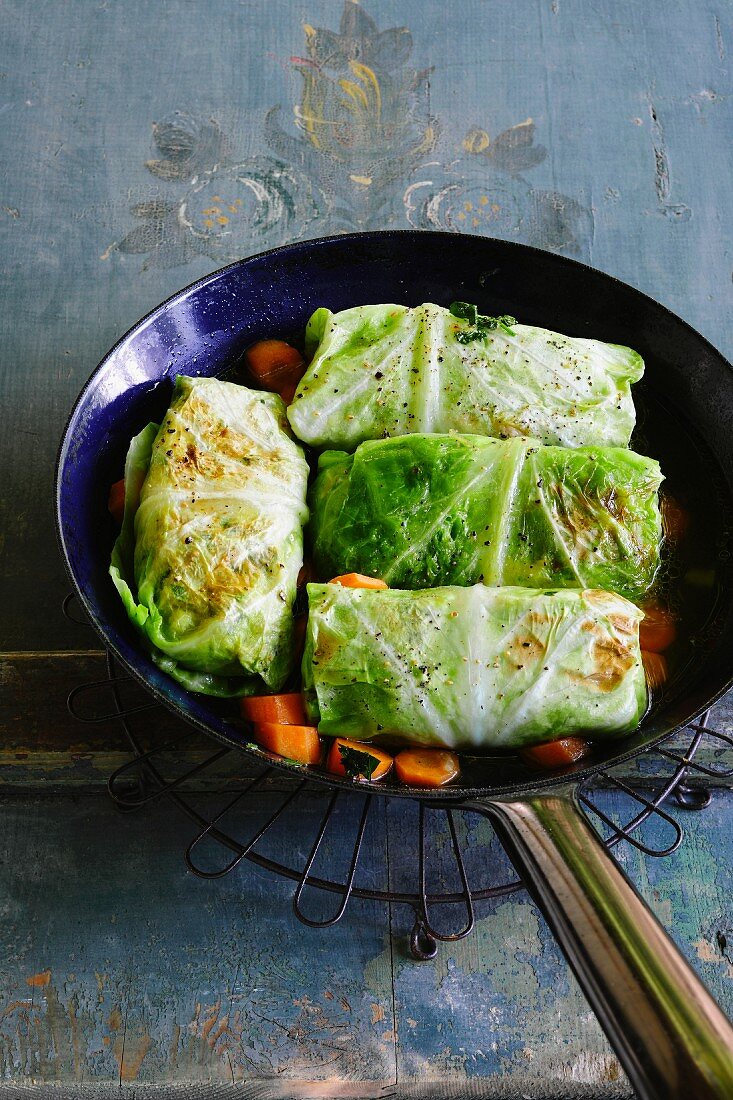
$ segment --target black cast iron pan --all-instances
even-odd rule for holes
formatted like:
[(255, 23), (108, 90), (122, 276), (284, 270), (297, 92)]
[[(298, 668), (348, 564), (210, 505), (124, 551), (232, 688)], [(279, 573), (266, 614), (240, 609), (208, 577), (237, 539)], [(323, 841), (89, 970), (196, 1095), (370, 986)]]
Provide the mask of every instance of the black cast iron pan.
[[(176, 374), (228, 375), (249, 343), (266, 336), (300, 337), (311, 311), (324, 304), (335, 311), (362, 303), (469, 300), (490, 314), (511, 313), (525, 323), (632, 346), (644, 356), (647, 374), (634, 390), (640, 421), (632, 445), (659, 459), (671, 485), (692, 511), (694, 537), (671, 585), (685, 626), (668, 689), (632, 736), (599, 747), (591, 762), (539, 779), (523, 770), (514, 757), (466, 758), (460, 783), (428, 797), (454, 801), (491, 817), (509, 853), (548, 920), (628, 1074), (642, 1097), (694, 1099), (733, 1097), (733, 1029), (591, 829), (573, 797), (573, 784), (593, 771), (622, 761), (657, 743), (706, 710), (733, 682), (733, 570), (730, 560), (733, 526), (733, 372), (721, 355), (678, 317), (634, 289), (576, 262), (523, 245), (444, 233), (386, 232), (342, 236), (291, 245), (233, 264), (178, 293), (134, 327), (107, 355), (85, 387), (73, 411), (61, 445), (57, 474), (57, 521), (62, 552), (81, 601), (107, 646), (149, 691), (187, 721), (228, 744), (243, 747), (248, 737), (225, 706), (186, 692), (152, 664), (139, 643), (107, 575), (113, 532), (105, 508), (109, 485), (120, 477), (130, 436), (165, 412)], [(388, 788), (389, 794), (426, 798), (420, 790)], [(313, 778), (348, 788), (353, 782), (314, 774)], [(268, 755), (247, 747), (249, 753), (273, 763)]]

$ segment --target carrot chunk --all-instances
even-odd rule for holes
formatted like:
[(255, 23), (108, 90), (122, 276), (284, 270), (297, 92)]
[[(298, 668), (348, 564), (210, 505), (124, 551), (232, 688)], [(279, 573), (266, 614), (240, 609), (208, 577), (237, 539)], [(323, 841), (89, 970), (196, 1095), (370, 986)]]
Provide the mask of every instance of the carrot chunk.
[(642, 650), (651, 651), (657, 653), (663, 652), (675, 641), (677, 634), (674, 616), (666, 609), (657, 604), (652, 603), (642, 606), (644, 617), (639, 627), (639, 643)]
[(330, 584), (336, 584), (350, 588), (362, 588), (374, 590), (381, 590), (389, 588), (386, 582), (378, 578), (371, 577), (357, 573), (351, 573), (338, 576), (329, 581)]
[(241, 712), (244, 719), (256, 724), (266, 722), (295, 725), (307, 725), (303, 696), (300, 692), (292, 692), (269, 695), (243, 697), (241, 701)]
[(458, 755), (447, 750), (427, 749), (408, 749), (400, 752), (395, 758), (395, 767), (396, 773), (401, 782), (410, 786), (425, 788), (438, 788), (448, 783), (459, 774), (460, 767)]
[(281, 386), (279, 383), (276, 389), (286, 406), (292, 404), (295, 396), (295, 395), (301, 376), (283, 382)]
[(590, 746), (587, 741), (577, 737), (568, 737), (549, 742), (543, 743), (522, 749), (520, 755), (524, 762), (545, 769), (552, 769), (565, 767), (583, 758), (590, 750)]
[(393, 757), (386, 752), (370, 744), (343, 738), (335, 738), (328, 753), (327, 768), (332, 774), (370, 781), (375, 781), (384, 777), (392, 769)]
[(306, 365), (300, 352), (282, 340), (270, 339), (257, 342), (248, 349), (245, 356), (248, 368), (253, 378), (263, 389), (279, 394), (287, 405), (292, 402), (297, 386), (306, 370)]
[(260, 722), (255, 727), (255, 739), (261, 747), (276, 754), (304, 764), (318, 764), (321, 757), (321, 744), (317, 729), (311, 726), (270, 722)]
[(111, 485), (108, 500), (108, 509), (116, 523), (121, 528), (124, 516), (125, 498), (125, 479), (123, 478)]
[(685, 537), (690, 525), (690, 514), (669, 492), (662, 492), (660, 499), (660, 508), (663, 532), (666, 538), (672, 543), (677, 543)]
[(642, 650), (641, 654), (647, 682), (650, 692), (654, 693), (660, 690), (668, 678), (668, 667), (666, 659), (663, 654), (651, 651)]

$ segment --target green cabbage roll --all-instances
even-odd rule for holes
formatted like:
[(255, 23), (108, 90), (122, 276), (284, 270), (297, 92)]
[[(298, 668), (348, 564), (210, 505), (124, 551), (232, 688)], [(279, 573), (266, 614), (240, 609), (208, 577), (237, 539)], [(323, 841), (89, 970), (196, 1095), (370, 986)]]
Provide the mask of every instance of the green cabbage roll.
[(308, 585), (309, 618), (302, 672), (307, 705), (322, 734), (347, 736), (361, 740), (382, 737), (418, 745), (465, 749), (515, 748), (578, 733), (593, 740), (625, 733), (636, 728), (647, 708), (647, 692), (638, 639), (638, 625), (643, 613), (619, 595), (595, 590), (535, 590), (518, 587), (445, 587), (419, 591), (347, 589), (338, 585)]
[(227, 696), (283, 687), (294, 663), (292, 607), (302, 558), (302, 526), (307, 518), (306, 493), (308, 467), (301, 449), (291, 438), (280, 397), (209, 378), (177, 377), (169, 411), (160, 426), (150, 424), (131, 444), (126, 464), (124, 524), (113, 551), (110, 573), (129, 615), (148, 640), (154, 660), (187, 688), (212, 695)]
[(529, 439), (498, 440), (472, 435), (415, 435), (362, 443), (352, 455), (330, 450), (321, 454), (318, 475), (311, 489), (311, 535), (317, 574), (321, 580), (352, 571), (383, 578), (391, 587), (413, 589), (452, 584), (476, 584), (603, 588), (637, 601), (649, 588), (658, 569), (661, 532), (658, 491), (662, 476), (657, 462), (623, 448), (564, 448), (543, 446)]
[(287, 412), (295, 434), (308, 444), (352, 449), (363, 440), (414, 433), (462, 432), (500, 437), (531, 436), (546, 444), (573, 447), (585, 445), (627, 446), (636, 419), (629, 386), (643, 375), (642, 357), (629, 348), (589, 339), (573, 338), (535, 327), (513, 324), (510, 333), (498, 328), (473, 340), (470, 323), (431, 303), (412, 309), (399, 304), (358, 306), (335, 314), (321, 307), (311, 316), (306, 333), (306, 349), (314, 355)]

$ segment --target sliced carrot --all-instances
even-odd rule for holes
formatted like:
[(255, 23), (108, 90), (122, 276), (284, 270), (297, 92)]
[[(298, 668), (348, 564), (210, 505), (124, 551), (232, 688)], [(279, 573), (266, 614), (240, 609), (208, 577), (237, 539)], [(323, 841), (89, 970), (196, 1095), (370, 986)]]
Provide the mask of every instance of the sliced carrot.
[(639, 643), (641, 649), (658, 653), (663, 652), (675, 641), (677, 634), (674, 616), (669, 611), (658, 604), (653, 603), (642, 606), (644, 617), (639, 626)]
[(303, 697), (300, 692), (291, 692), (260, 696), (243, 697), (241, 701), (241, 711), (243, 719), (256, 723), (269, 722), (296, 725), (305, 725), (307, 721)]
[(257, 342), (248, 349), (245, 357), (251, 375), (263, 389), (280, 394), (287, 405), (292, 402), (296, 388), (307, 368), (300, 351), (280, 339), (269, 339)]
[(386, 582), (378, 578), (375, 578), (357, 573), (350, 573), (332, 578), (328, 583), (335, 584), (350, 588), (362, 588), (374, 590), (381, 590), (389, 588)]
[(124, 516), (125, 498), (125, 479), (123, 478), (111, 485), (108, 500), (108, 509), (116, 523), (121, 528)]
[(246, 352), (247, 363), (251, 373), (259, 380), (285, 370), (292, 371), (304, 366), (304, 361), (302, 355), (298, 350), (282, 340), (276, 339), (266, 339), (254, 343)]
[(286, 406), (292, 404), (294, 399), (297, 388), (303, 374), (300, 374), (297, 378), (293, 378), (289, 381), (285, 381), (281, 386), (279, 383), (276, 389)]
[(660, 506), (663, 534), (672, 543), (676, 543), (682, 540), (688, 531), (690, 523), (690, 513), (681, 505), (677, 499), (667, 492), (663, 492), (660, 499)]
[(663, 654), (651, 651), (642, 650), (641, 654), (647, 682), (649, 689), (652, 693), (659, 691), (668, 678), (668, 667), (666, 659)]
[(410, 749), (399, 752), (395, 758), (395, 767), (398, 778), (406, 785), (423, 788), (438, 788), (448, 783), (458, 775), (460, 770), (459, 757), (454, 753), (446, 750), (428, 749)]
[(569, 737), (539, 744), (522, 749), (520, 755), (524, 762), (545, 769), (552, 769), (565, 767), (583, 758), (590, 750), (590, 746), (587, 741), (577, 737)]
[[(343, 738), (335, 738), (328, 753), (327, 768), (332, 774), (371, 781), (379, 780), (389, 773), (393, 764), (393, 756), (370, 744)], [(370, 761), (364, 757), (371, 757)]]
[(255, 739), (262, 748), (279, 755), (304, 764), (316, 764), (320, 762), (321, 754), (321, 744), (317, 729), (311, 726), (270, 722), (260, 722), (255, 727)]

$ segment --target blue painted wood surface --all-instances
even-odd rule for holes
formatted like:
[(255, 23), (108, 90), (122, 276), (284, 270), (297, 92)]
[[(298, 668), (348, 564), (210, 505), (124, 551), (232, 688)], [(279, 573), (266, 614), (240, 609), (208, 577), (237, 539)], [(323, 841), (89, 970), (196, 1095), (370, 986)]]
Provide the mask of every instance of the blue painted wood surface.
[[(63, 709), (67, 688), (104, 673), (98, 645), (57, 611), (68, 588), (52, 535), (52, 475), (56, 448), (70, 404), (103, 353), (138, 317), (177, 289), (231, 259), (291, 240), (349, 228), (415, 225), (465, 230), (529, 242), (587, 260), (662, 300), (733, 356), (732, 114), (733, 6), (730, 1), (592, 4), (569, 0), (468, 0), (458, 7), (433, 0), (330, 2), (81, 0), (74, 4), (4, 0), (0, 7), (0, 400), (5, 430), (0, 435), (0, 729), (0, 783), (27, 793), (5, 799), (0, 982), (0, 1095), (16, 1096), (33, 1082), (65, 1082), (74, 1097), (111, 1090), (122, 1095), (219, 1095), (237, 1081), (239, 1096), (628, 1096), (616, 1062), (541, 921), (523, 894), (484, 905), (475, 934), (418, 967), (404, 956), (410, 912), (363, 902), (329, 933), (304, 930), (288, 913), (290, 886), (253, 868), (211, 885), (185, 874), (179, 857), (191, 829), (161, 806), (132, 818), (117, 815), (95, 789), (122, 756), (119, 738), (74, 724)], [(685, 816), (687, 839), (678, 854), (658, 862), (619, 848), (632, 877), (728, 1011), (732, 1010), (731, 793), (720, 788), (709, 811)], [(386, 810), (369, 842), (373, 882), (395, 884), (415, 856), (400, 843), (409, 809)], [(77, 797), (28, 793), (37, 784), (86, 792)], [(733, 730), (729, 699), (715, 710), (721, 728)], [(659, 763), (641, 762), (647, 781), (660, 771)], [(282, 852), (304, 840), (291, 834), (280, 840)]]
[[(339, 925), (326, 931), (303, 928), (288, 909), (293, 886), (252, 867), (216, 882), (202, 882), (185, 871), (180, 854), (193, 829), (164, 807), (120, 817), (102, 795), (82, 798), (3, 800), (5, 863), (0, 891), (3, 919), (0, 929), (0, 1081), (264, 1083), (269, 1081), (273, 1096), (424, 1095), (428, 1084), (440, 1095), (597, 1097), (629, 1094), (617, 1063), (539, 915), (524, 893), (478, 905), (476, 932), (459, 943), (442, 946), (434, 962), (415, 964), (405, 950), (412, 917), (407, 908), (356, 902)], [(649, 903), (729, 1012), (733, 1010), (731, 896), (731, 795), (720, 791), (704, 815), (686, 814), (687, 842), (674, 862), (639, 859), (626, 847), (618, 855)], [(391, 806), (397, 820), (376, 819), (368, 838), (373, 885), (399, 878), (399, 862), (412, 857), (403, 841), (411, 807)], [(299, 832), (283, 832), (271, 850), (285, 859), (309, 832), (323, 803), (316, 802)], [(506, 861), (493, 844), (494, 881), (505, 881)], [(605, 810), (618, 809), (616, 795), (602, 795)], [(264, 810), (254, 800), (244, 812), (256, 819)]]

